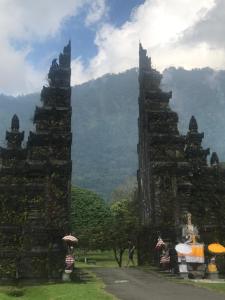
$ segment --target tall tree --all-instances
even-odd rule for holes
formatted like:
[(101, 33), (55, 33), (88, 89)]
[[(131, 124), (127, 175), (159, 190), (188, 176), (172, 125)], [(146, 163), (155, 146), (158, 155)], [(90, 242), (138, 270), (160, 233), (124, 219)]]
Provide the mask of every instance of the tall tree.
[(138, 209), (135, 195), (136, 191), (136, 181), (133, 177), (129, 178), (113, 192), (112, 196), (111, 211), (112, 215), (111, 236), (111, 246), (114, 252), (114, 256), (120, 268), (122, 265), (123, 254), (128, 246), (128, 241), (130, 241), (134, 244), (136, 244), (137, 235), (138, 235), (139, 226)]
[(72, 190), (71, 220), (72, 230), (74, 234), (78, 237), (79, 241), (79, 247), (86, 250), (92, 250), (99, 249), (103, 250), (109, 247), (108, 238), (108, 231), (110, 227), (111, 219), (111, 214), (110, 209), (107, 203), (98, 195), (94, 192), (76, 187), (75, 186)]

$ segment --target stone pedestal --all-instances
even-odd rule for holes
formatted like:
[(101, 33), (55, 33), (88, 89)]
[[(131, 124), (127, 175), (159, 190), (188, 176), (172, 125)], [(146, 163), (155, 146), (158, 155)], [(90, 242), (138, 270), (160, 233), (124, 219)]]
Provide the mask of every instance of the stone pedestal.
[(214, 280), (218, 280), (219, 278), (219, 272), (209, 272), (211, 273), (207, 273), (207, 279)]
[(70, 282), (71, 280), (71, 276), (70, 278), (72, 271), (71, 272), (65, 271), (64, 270), (62, 277), (62, 281), (65, 282)]
[(179, 266), (179, 273), (180, 277), (184, 279), (188, 279), (188, 273), (187, 264), (185, 263), (180, 263)]
[(219, 271), (218, 273), (217, 267), (215, 262), (215, 258), (216, 257), (212, 258), (210, 264), (209, 262), (208, 267), (207, 278), (213, 280), (218, 280), (219, 278)]

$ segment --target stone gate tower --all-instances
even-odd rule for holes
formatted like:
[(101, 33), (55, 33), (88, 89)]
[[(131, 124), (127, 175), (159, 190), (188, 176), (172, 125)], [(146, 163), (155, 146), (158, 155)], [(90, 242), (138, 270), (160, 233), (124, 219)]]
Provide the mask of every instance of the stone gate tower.
[(142, 226), (142, 233), (139, 239), (139, 246), (140, 250), (139, 262), (143, 263), (151, 260), (158, 235), (173, 242), (177, 241), (181, 236), (181, 228), (183, 221), (183, 217), (186, 212), (191, 212), (205, 242), (210, 240), (210, 233), (214, 232), (214, 238), (220, 234), (225, 226), (224, 218), (225, 214), (225, 170), (220, 164), (216, 153), (212, 154), (210, 166), (206, 161), (210, 149), (203, 149), (202, 144), (204, 133), (199, 133), (196, 119), (192, 115), (187, 135), (181, 135), (178, 130), (178, 116), (176, 112), (172, 111), (169, 105), (169, 101), (172, 96), (172, 92), (163, 92), (160, 86), (162, 75), (152, 67), (151, 60), (147, 55), (147, 51), (140, 45), (139, 50), (139, 119), (138, 123), (139, 129), (139, 136), (138, 153), (139, 159), (138, 182), (140, 211)]
[(62, 240), (63, 235), (69, 232), (69, 220), (71, 177), (72, 164), (71, 159), (71, 145), (72, 141), (71, 124), (71, 91), (70, 82), (71, 70), (70, 66), (71, 58), (71, 47), (70, 42), (59, 56), (59, 60), (54, 59), (48, 74), (48, 86), (43, 87), (41, 94), (42, 106), (36, 107), (33, 120), (36, 128), (34, 132), (30, 132), (26, 146), (22, 148), (22, 143), (25, 133), (20, 131), (18, 118), (15, 114), (12, 119), (11, 130), (6, 132), (7, 148), (0, 148), (0, 207), (0, 278), (3, 282), (18, 279), (32, 280), (49, 279), (60, 279), (64, 264), (65, 249)]

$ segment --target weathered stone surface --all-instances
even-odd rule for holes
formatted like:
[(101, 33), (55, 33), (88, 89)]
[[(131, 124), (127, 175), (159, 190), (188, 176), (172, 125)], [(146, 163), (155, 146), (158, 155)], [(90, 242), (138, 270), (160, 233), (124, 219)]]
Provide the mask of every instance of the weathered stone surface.
[(173, 92), (167, 93), (163, 92), (160, 87), (161, 76), (151, 65), (151, 61), (147, 56), (146, 52), (140, 44), (139, 55), (139, 82), (140, 86), (139, 103), (139, 142), (138, 146), (139, 168), (137, 175), (138, 180), (140, 211), (143, 231), (139, 239), (139, 262), (144, 263), (152, 260), (153, 248), (156, 243), (156, 239), (159, 234), (165, 239), (175, 243), (181, 236), (181, 229), (184, 214), (188, 211), (192, 213), (194, 222), (199, 227), (201, 236), (205, 242), (214, 241), (222, 235), (225, 223), (225, 170), (220, 167), (218, 156), (214, 152), (211, 158), (211, 167), (207, 162), (207, 157), (210, 153), (209, 149), (203, 149), (201, 144), (205, 133), (199, 133), (196, 119), (192, 115), (189, 126), (189, 130), (186, 136), (180, 135), (177, 127), (178, 115), (169, 108), (169, 101)]
[(71, 156), (71, 143), (72, 139), (71, 128), (71, 106), (70, 99), (71, 95), (70, 78), (70, 42), (59, 56), (59, 64), (54, 59), (48, 75), (49, 86), (43, 88), (41, 95), (42, 106), (36, 108), (33, 120), (36, 127), (35, 131), (29, 134), (26, 147), (22, 148), (22, 142), (24, 138), (24, 132), (19, 132), (19, 119), (15, 114), (12, 119), (11, 130), (6, 132), (7, 148), (0, 148), (0, 239), (0, 280), (7, 281), (22, 279), (29, 280), (60, 279), (63, 272), (65, 249), (61, 239), (69, 230), (69, 212), (71, 172), (72, 167)]

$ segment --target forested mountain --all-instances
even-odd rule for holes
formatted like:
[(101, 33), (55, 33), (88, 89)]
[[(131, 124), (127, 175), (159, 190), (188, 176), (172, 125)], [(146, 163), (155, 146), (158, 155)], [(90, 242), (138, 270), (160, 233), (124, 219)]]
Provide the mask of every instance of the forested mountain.
[[(129, 176), (135, 176), (137, 168), (137, 160), (136, 147), (138, 139), (137, 121), (138, 115), (138, 73), (136, 69), (132, 69), (126, 72), (116, 75), (106, 75), (98, 79), (73, 87), (72, 101), (73, 111), (73, 147), (72, 151), (73, 165), (73, 183), (79, 186), (90, 189), (102, 194), (105, 198), (109, 198), (112, 190)], [(195, 115), (199, 124), (199, 130), (205, 132), (204, 146), (210, 147), (212, 151), (217, 151), (221, 160), (225, 160), (225, 134), (223, 128), (225, 128), (225, 71), (214, 71), (210, 68), (189, 70), (170, 68), (164, 71), (164, 78), (162, 84), (163, 90), (173, 90), (173, 97), (171, 101), (171, 106), (179, 115), (179, 127), (182, 133), (186, 133), (190, 116)], [(21, 129), (25, 130), (27, 136), (30, 129), (33, 129), (32, 121), (35, 105), (40, 105), (38, 93), (24, 96), (15, 97), (0, 95), (0, 131), (1, 145), (4, 145), (5, 130), (10, 127), (10, 120), (13, 114), (17, 112), (21, 122)]]

